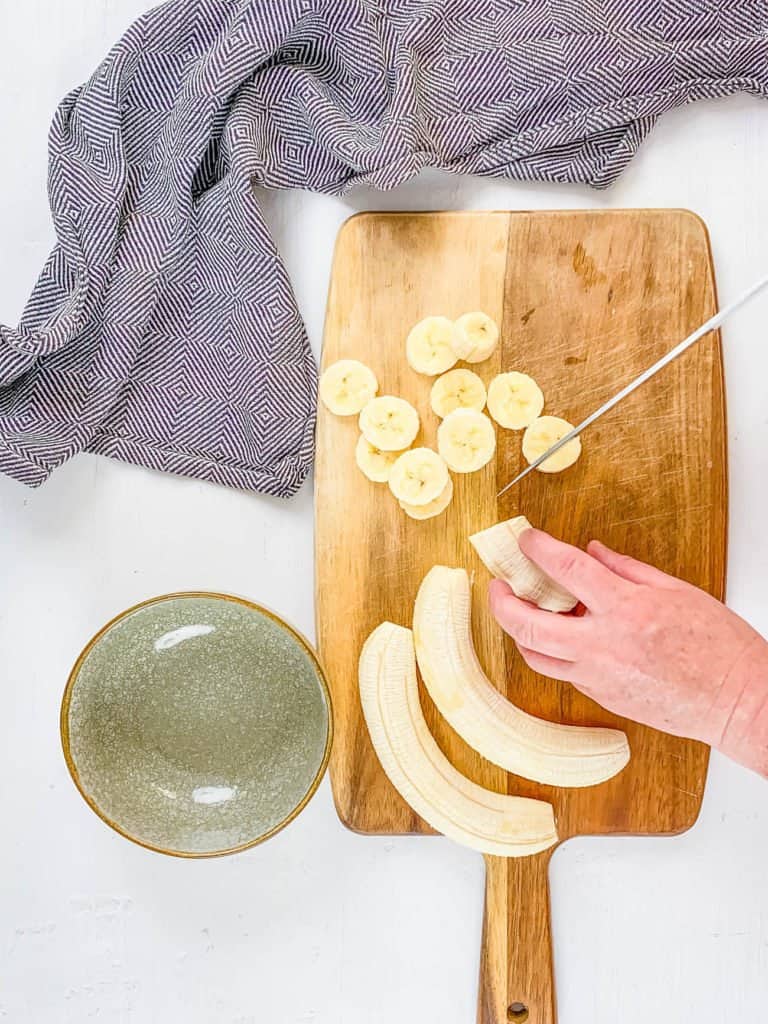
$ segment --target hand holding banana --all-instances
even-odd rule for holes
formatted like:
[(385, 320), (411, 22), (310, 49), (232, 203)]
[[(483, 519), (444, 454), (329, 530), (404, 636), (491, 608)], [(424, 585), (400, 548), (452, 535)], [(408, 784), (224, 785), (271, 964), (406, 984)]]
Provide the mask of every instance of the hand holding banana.
[[(768, 645), (751, 627), (702, 591), (593, 542), (585, 553), (531, 528), (525, 516), (519, 515), (469, 536), (474, 552), (492, 575), (491, 604), (499, 623), (516, 641), (523, 658), (536, 673), (570, 682), (613, 712), (668, 732), (701, 739), (768, 776)], [(486, 854), (516, 858), (545, 850), (558, 841), (557, 823), (552, 803), (485, 790), (457, 771), (435, 742), (421, 708), (416, 665), (437, 712), (467, 744), (488, 761), (518, 776), (556, 787), (597, 786), (619, 774), (631, 758), (630, 742), (622, 730), (576, 726), (534, 717), (506, 697), (480, 663), (472, 638), (472, 579), (464, 566), (435, 565), (422, 580), (413, 608), (411, 628), (386, 620), (370, 632), (360, 654), (358, 677), (361, 706), (372, 744), (388, 780), (417, 814), (439, 832)], [(522, 455), (532, 469), (551, 474), (567, 469), (581, 456), (580, 430), (755, 293), (756, 288), (681, 344), (576, 429), (559, 417), (543, 414), (545, 398), (535, 379), (519, 371), (502, 372), (486, 383), (473, 369), (455, 368), (455, 362), (482, 363), (498, 345), (499, 328), (486, 313), (468, 313), (455, 321), (443, 316), (428, 316), (413, 327), (406, 341), (406, 360), (415, 373), (435, 378), (428, 398), (438, 420), (436, 449), (414, 445), (423, 427), (418, 410), (401, 396), (381, 394), (374, 371), (354, 360), (340, 360), (326, 367), (319, 384), (320, 399), (334, 416), (358, 416), (357, 465), (369, 481), (386, 485), (409, 518), (426, 521), (446, 512), (454, 492), (452, 474), (470, 474), (488, 465), (496, 450), (496, 428), (522, 431)]]
[(535, 672), (569, 682), (607, 709), (663, 731), (704, 741), (746, 766), (768, 776), (768, 643), (746, 622), (704, 591), (593, 541), (585, 553), (538, 530), (529, 529), (517, 539), (524, 554), (585, 606), (584, 614), (555, 615), (516, 597), (508, 585), (497, 579), (490, 586), (491, 609), (501, 626), (516, 642), (523, 658)]

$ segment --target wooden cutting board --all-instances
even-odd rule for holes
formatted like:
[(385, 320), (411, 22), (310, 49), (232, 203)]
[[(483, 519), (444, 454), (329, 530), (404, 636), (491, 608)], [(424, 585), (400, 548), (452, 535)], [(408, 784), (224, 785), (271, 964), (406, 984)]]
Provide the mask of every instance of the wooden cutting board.
[[(474, 575), (474, 631), (479, 657), (495, 684), (529, 712), (557, 722), (624, 727), (631, 743), (632, 761), (620, 776), (600, 786), (577, 790), (554, 789), (507, 774), (470, 750), (438, 715), (422, 688), (424, 710), (440, 746), (459, 769), (485, 787), (553, 802), (561, 840), (590, 833), (671, 834), (690, 828), (699, 813), (708, 762), (707, 747), (619, 720), (569, 686), (532, 674), (491, 618), (485, 597), (489, 576), (468, 542), (470, 533), (520, 513), (560, 538), (581, 546), (594, 537), (723, 597), (726, 558), (727, 486), (724, 392), (719, 336), (710, 335), (587, 431), (581, 461), (559, 476), (533, 473), (499, 501), (496, 492), (523, 467), (520, 433), (499, 430), (497, 459), (477, 474), (455, 477), (455, 499), (445, 515), (427, 522), (410, 521), (385, 488), (366, 481), (354, 464), (357, 421), (319, 412), (316, 481), (317, 638), (334, 697), (336, 735), (330, 770), (338, 813), (348, 828), (367, 834), (431, 833), (390, 786), (370, 744), (358, 699), (356, 669), (361, 644), (372, 629), (385, 619), (409, 626), (418, 585), (432, 565), (466, 566)], [(426, 315), (485, 310), (501, 324), (502, 344), (493, 358), (475, 368), (486, 381), (502, 370), (520, 369), (536, 377), (546, 396), (546, 411), (578, 422), (716, 311), (716, 295), (707, 232), (701, 220), (685, 210), (602, 211), (598, 212), (367, 214), (352, 217), (339, 234), (328, 303), (323, 365), (347, 356), (359, 359), (376, 371), (382, 392), (401, 395), (417, 406), (423, 421), (420, 443), (435, 445), (437, 421), (429, 406), (430, 380), (411, 371), (403, 355), (409, 327)], [(479, 1024), (552, 1024), (555, 1020), (548, 887), (549, 853), (520, 860), (488, 859), (478, 1018)]]

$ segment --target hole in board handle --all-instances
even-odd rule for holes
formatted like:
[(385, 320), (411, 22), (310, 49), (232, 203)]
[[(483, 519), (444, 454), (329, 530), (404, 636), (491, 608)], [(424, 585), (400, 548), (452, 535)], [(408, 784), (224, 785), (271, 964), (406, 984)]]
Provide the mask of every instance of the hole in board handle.
[(507, 1009), (507, 1021), (511, 1024), (523, 1024), (529, 1019), (529, 1011), (527, 1006), (520, 1002), (512, 1002)]

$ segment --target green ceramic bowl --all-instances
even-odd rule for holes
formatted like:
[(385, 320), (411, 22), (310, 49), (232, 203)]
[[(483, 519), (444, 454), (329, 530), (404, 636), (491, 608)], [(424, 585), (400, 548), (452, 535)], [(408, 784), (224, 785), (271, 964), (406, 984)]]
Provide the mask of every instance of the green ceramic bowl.
[(287, 825), (304, 807), (318, 787), (328, 762), (333, 731), (329, 690), (316, 654), (303, 638), (269, 611), (236, 597), (206, 593), (184, 593), (155, 598), (125, 612), (106, 625), (87, 646), (71, 671), (61, 707), (61, 733), (65, 758), (75, 784), (94, 811), (118, 833), (151, 850), (183, 857), (208, 857), (238, 852), (265, 840)]

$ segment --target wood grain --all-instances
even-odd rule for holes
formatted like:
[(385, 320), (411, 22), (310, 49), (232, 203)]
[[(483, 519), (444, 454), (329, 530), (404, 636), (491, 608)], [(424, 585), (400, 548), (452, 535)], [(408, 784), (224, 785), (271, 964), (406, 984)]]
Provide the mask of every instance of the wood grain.
[(520, 859), (486, 857), (486, 889), (478, 1000), (478, 1024), (513, 1023), (555, 1020), (555, 992), (552, 965), (552, 948), (548, 869), (553, 850), (530, 858)]
[[(706, 747), (616, 719), (569, 686), (532, 674), (490, 617), (484, 597), (489, 577), (467, 540), (472, 532), (520, 512), (559, 537), (582, 546), (593, 536), (723, 596), (728, 518), (724, 397), (719, 336), (713, 333), (588, 430), (581, 461), (560, 476), (532, 474), (499, 501), (496, 492), (523, 467), (519, 433), (499, 431), (496, 462), (476, 475), (455, 478), (456, 498), (444, 516), (422, 524), (407, 519), (384, 487), (367, 482), (353, 464), (357, 424), (319, 412), (316, 482), (317, 623), (320, 652), (329, 673), (337, 727), (331, 772), (337, 810), (349, 828), (369, 834), (430, 833), (387, 782), (368, 740), (357, 695), (356, 662), (363, 639), (384, 618), (410, 626), (412, 603), (421, 580), (433, 564), (462, 565), (474, 573), (474, 634), (480, 660), (497, 686), (528, 711), (555, 721), (626, 728), (633, 758), (623, 774), (602, 786), (579, 790), (555, 789), (506, 774), (477, 756), (445, 725), (422, 690), (424, 711), (442, 749), (458, 768), (484, 786), (553, 801), (561, 838), (598, 833), (671, 834), (691, 826), (700, 808), (708, 757)], [(430, 381), (410, 371), (402, 354), (410, 326), (426, 314), (484, 309), (501, 322), (503, 343), (492, 359), (477, 368), (486, 381), (502, 369), (521, 369), (537, 378), (547, 398), (546, 411), (577, 422), (709, 316), (717, 305), (706, 229), (698, 218), (683, 210), (514, 213), (364, 214), (347, 221), (338, 238), (326, 322), (323, 364), (351, 355), (374, 368), (384, 393), (403, 394), (422, 414), (422, 443), (434, 444), (437, 421), (428, 406)], [(489, 860), (479, 1019), (484, 1024), (501, 1024), (511, 1003), (525, 1003), (531, 1024), (553, 1024), (554, 1014), (545, 857), (505, 865)]]

